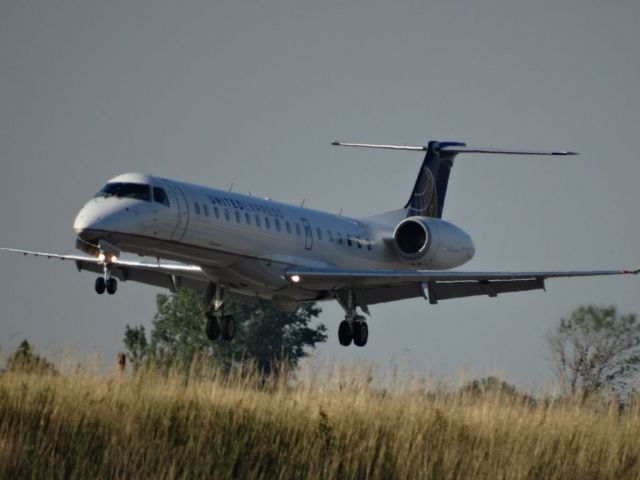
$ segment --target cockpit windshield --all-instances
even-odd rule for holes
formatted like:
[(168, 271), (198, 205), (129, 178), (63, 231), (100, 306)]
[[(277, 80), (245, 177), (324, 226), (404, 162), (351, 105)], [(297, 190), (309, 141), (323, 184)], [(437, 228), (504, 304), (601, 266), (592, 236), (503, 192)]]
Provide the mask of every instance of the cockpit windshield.
[(114, 182), (106, 184), (94, 197), (109, 197), (114, 196), (124, 198), (132, 198), (150, 202), (151, 200), (150, 186), (145, 184), (127, 183)]

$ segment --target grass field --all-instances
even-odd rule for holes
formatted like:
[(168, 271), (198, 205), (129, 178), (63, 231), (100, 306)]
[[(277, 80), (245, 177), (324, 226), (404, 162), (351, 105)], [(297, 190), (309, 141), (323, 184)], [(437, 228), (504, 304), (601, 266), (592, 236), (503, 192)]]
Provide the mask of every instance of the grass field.
[(300, 382), (295, 387), (280, 380), (259, 388), (255, 377), (240, 376), (196, 381), (179, 375), (160, 377), (149, 374), (123, 378), (95, 375), (46, 376), (12, 373), (0, 374), (0, 478), (203, 478), (418, 479), (518, 478), (599, 479), (640, 478), (640, 408), (636, 405), (623, 410), (556, 401), (538, 402), (500, 390), (484, 394), (437, 389), (428, 393), (423, 384), (407, 385), (382, 392), (369, 387), (370, 379), (342, 373), (339, 378)]

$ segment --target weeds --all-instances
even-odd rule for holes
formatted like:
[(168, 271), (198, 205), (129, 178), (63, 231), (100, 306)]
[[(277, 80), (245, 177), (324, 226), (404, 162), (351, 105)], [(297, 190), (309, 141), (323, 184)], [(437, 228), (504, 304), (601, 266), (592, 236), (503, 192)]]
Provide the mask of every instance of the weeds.
[(600, 407), (570, 401), (534, 400), (503, 387), (492, 389), (485, 386), (453, 390), (404, 387), (381, 390), (372, 387), (371, 372), (366, 370), (360, 378), (338, 368), (338, 378), (294, 383), (280, 376), (266, 380), (246, 366), (223, 376), (214, 370), (194, 370), (188, 375), (142, 369), (132, 377), (119, 378), (82, 375), (39, 375), (17, 371), (0, 374), (0, 478), (368, 478), (517, 478), (640, 478), (640, 409), (636, 403), (624, 409)]

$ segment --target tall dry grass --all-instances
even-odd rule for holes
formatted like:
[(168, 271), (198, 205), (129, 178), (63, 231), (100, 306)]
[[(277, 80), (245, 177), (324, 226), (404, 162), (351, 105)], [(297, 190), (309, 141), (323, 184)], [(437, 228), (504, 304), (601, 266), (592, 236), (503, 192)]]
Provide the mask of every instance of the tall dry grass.
[(566, 401), (537, 401), (504, 391), (454, 393), (451, 389), (428, 388), (419, 382), (380, 390), (372, 388), (371, 373), (357, 374), (337, 366), (332, 375), (309, 377), (293, 385), (283, 377), (265, 383), (250, 370), (203, 380), (196, 375), (142, 373), (129, 377), (75, 375), (43, 376), (14, 373), (0, 374), (0, 478), (308, 478), (312, 479), (521, 478), (603, 479), (640, 478), (640, 408), (636, 405), (621, 412), (616, 408), (599, 408)]

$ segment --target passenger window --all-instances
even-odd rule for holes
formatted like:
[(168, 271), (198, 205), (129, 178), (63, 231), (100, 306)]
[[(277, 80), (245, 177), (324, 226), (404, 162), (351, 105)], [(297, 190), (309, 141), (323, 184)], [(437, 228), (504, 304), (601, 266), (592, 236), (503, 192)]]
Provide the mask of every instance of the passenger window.
[(350, 248), (352, 245), (352, 238), (348, 233), (347, 235), (347, 244)]
[(285, 224), (287, 233), (290, 234), (292, 233), (291, 228), (290, 222), (288, 221), (286, 221)]
[(265, 217), (265, 225), (267, 229), (268, 229), (272, 228), (270, 226), (270, 221), (268, 217)]
[(280, 220), (279, 219), (275, 219), (275, 223), (276, 229), (279, 233), (280, 232), (281, 228)]
[(166, 193), (164, 189), (158, 187), (154, 187), (153, 190), (154, 198), (155, 202), (160, 203), (168, 207), (170, 206), (170, 204)]
[(250, 215), (249, 213), (245, 213), (245, 217), (247, 225), (251, 225), (251, 220)]
[(200, 215), (200, 207), (198, 203), (196, 203), (198, 202), (194, 203), (195, 213), (198, 215)]
[(235, 213), (236, 222), (239, 223), (241, 222), (241, 217), (240, 212), (236, 210)]
[(317, 230), (317, 234), (318, 240), (322, 240), (322, 232), (320, 228), (318, 226)]
[(209, 212), (208, 207), (206, 204), (203, 204), (203, 208), (204, 214), (207, 218), (209, 216)]
[(217, 206), (212, 207), (214, 208), (214, 214), (217, 219), (219, 218), (219, 210)]
[(372, 243), (370, 239), (366, 239), (367, 243), (367, 250), (371, 251), (372, 249)]
[(296, 230), (296, 234), (299, 236), (301, 236), (301, 229), (299, 224), (297, 222), (295, 225)]
[(228, 221), (230, 221), (230, 213), (228, 209), (225, 209), (225, 219)]
[(339, 245), (341, 245), (343, 244), (343, 240), (342, 235), (340, 232), (336, 232), (337, 236), (337, 240)]
[(260, 216), (259, 215), (255, 215), (255, 219), (256, 225), (259, 229), (261, 226)]
[(360, 238), (361, 237), (357, 237), (357, 238), (356, 242), (359, 249), (363, 248), (362, 247), (362, 242)]
[(333, 243), (334, 240), (333, 237), (331, 230), (327, 230), (328, 237), (330, 242)]

